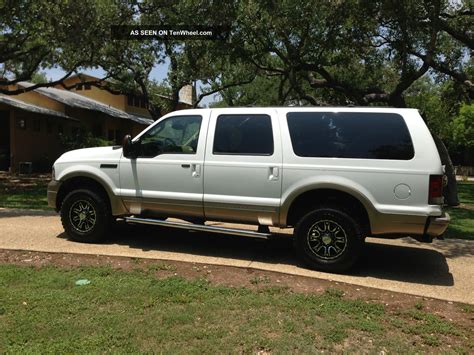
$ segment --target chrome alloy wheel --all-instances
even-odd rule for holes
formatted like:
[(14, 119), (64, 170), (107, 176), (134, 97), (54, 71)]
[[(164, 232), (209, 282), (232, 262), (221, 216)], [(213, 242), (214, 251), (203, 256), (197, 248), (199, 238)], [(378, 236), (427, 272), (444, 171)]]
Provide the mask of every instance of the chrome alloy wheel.
[(329, 220), (320, 220), (311, 226), (307, 235), (307, 240), (309, 248), (316, 256), (322, 259), (329, 260), (339, 257), (345, 250), (347, 246), (347, 236), (345, 230), (336, 222)]
[(94, 228), (97, 219), (96, 212), (93, 206), (90, 202), (83, 200), (78, 200), (71, 205), (69, 212), (69, 219), (70, 223), (75, 230), (81, 233), (86, 233), (90, 231)]

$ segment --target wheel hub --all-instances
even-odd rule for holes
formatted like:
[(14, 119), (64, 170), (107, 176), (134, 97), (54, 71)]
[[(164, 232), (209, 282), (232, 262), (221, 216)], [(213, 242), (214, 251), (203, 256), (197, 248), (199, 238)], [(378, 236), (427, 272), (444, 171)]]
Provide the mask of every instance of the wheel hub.
[(315, 223), (309, 230), (307, 239), (309, 248), (317, 257), (327, 260), (334, 259), (340, 256), (345, 250), (347, 246), (347, 236), (345, 230), (337, 222), (330, 220), (320, 220)]
[(77, 231), (82, 233), (86, 233), (92, 230), (96, 223), (96, 212), (93, 206), (89, 201), (83, 200), (79, 200), (72, 204), (69, 211), (69, 216), (70, 222), (73, 228)]
[(332, 239), (330, 235), (326, 234), (322, 236), (322, 242), (326, 245), (330, 245), (332, 243)]

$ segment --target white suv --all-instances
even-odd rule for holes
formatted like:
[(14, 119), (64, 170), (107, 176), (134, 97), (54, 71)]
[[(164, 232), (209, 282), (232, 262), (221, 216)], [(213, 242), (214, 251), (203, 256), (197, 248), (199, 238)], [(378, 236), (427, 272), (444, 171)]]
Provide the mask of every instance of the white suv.
[[(411, 236), (419, 240), (428, 242), (443, 234), (449, 222), (449, 216), (442, 211), (443, 168), (433, 138), (417, 110), (381, 108), (239, 108), (183, 110), (167, 114), (134, 138), (125, 137), (123, 147), (107, 147), (76, 150), (65, 153), (54, 164), (53, 177), (48, 190), (49, 205), (60, 211), (63, 225), (67, 233), (74, 241), (95, 242), (104, 238), (111, 223), (119, 216), (128, 222), (152, 224), (212, 232), (228, 233), (266, 238), (271, 236), (267, 226), (294, 227), (295, 248), (309, 266), (322, 270), (340, 272), (349, 269), (359, 257), (365, 237)], [(206, 225), (205, 221), (222, 221), (258, 225), (258, 231), (222, 228)], [(193, 223), (165, 221), (169, 217), (179, 218)]]

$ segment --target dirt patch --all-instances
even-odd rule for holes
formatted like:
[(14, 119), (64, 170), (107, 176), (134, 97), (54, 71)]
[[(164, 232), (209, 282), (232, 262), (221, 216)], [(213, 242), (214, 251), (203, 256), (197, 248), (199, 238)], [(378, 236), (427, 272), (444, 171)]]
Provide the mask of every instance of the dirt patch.
[(460, 205), (455, 208), (463, 209), (474, 210), (474, 204), (470, 204), (460, 203)]
[(178, 276), (188, 279), (204, 278), (213, 284), (234, 287), (245, 287), (256, 290), (274, 287), (285, 288), (291, 292), (304, 293), (319, 293), (328, 292), (336, 294), (348, 299), (362, 299), (368, 302), (376, 302), (384, 305), (388, 311), (397, 313), (409, 309), (423, 310), (440, 316), (450, 321), (469, 327), (474, 327), (474, 307), (454, 302), (446, 301), (365, 287), (352, 285), (335, 281), (325, 280), (245, 268), (173, 261), (110, 256), (58, 253), (49, 253), (0, 249), (0, 264), (9, 264), (36, 267), (54, 266), (68, 268), (90, 266), (105, 266), (126, 271), (141, 270), (155, 274), (159, 278)]

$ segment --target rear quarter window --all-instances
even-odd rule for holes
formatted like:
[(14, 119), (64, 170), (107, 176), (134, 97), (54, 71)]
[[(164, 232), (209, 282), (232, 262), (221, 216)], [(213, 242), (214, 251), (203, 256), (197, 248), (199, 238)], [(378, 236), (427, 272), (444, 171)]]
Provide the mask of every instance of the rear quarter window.
[(293, 150), (296, 155), (303, 157), (324, 157), (374, 159), (409, 160), (414, 157), (414, 149), (408, 129), (402, 116), (392, 113), (337, 112), (288, 112), (287, 119)]

